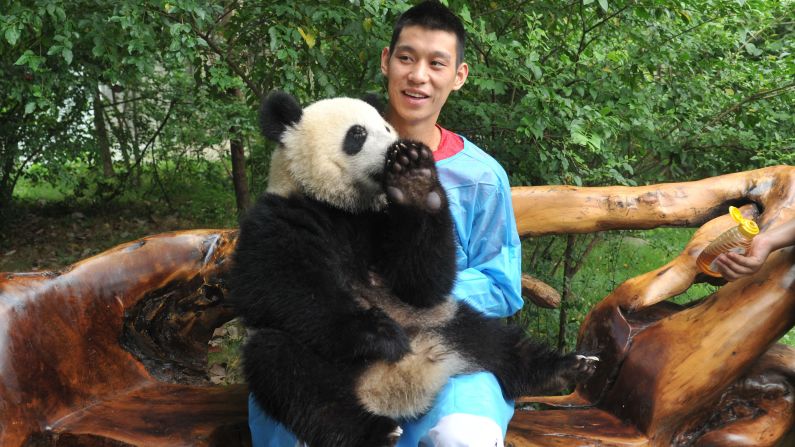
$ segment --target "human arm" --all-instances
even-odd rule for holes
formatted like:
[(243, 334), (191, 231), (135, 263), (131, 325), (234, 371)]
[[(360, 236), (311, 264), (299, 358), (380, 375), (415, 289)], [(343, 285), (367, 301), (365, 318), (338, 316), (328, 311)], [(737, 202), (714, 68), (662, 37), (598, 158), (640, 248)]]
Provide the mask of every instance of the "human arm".
[(715, 259), (716, 270), (727, 280), (733, 281), (745, 276), (751, 275), (759, 271), (770, 254), (778, 249), (795, 244), (795, 218), (777, 227), (761, 233), (754, 238), (747, 253), (743, 254), (731, 252), (722, 254)]
[(521, 308), (523, 303), (521, 296), (521, 247), (517, 232), (507, 179), (503, 174), (495, 185), (480, 185), (477, 189), (470, 188), (457, 192), (461, 197), (461, 204), (471, 203), (469, 212), (461, 212), (462, 207), (458, 208), (460, 214), (457, 219), (461, 243), (459, 258), (459, 269), (458, 276), (452, 293), (457, 298), (465, 301), (488, 316), (500, 318), (510, 316)]

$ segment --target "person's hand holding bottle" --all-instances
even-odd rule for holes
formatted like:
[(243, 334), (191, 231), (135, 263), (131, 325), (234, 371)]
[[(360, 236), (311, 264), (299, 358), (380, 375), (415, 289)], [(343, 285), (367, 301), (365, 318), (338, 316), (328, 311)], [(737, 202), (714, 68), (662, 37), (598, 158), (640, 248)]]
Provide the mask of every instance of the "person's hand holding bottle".
[(770, 253), (784, 247), (795, 244), (795, 219), (777, 227), (759, 234), (752, 240), (749, 250), (744, 254), (730, 252), (719, 255), (714, 261), (715, 269), (727, 280), (732, 281), (755, 273), (760, 270)]

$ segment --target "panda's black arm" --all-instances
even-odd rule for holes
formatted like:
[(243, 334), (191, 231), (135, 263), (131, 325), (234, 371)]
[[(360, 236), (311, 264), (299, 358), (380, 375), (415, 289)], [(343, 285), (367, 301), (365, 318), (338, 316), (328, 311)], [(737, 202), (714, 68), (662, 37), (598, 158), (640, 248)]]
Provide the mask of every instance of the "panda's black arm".
[(402, 140), (389, 148), (385, 162), (384, 188), (389, 202), (384, 226), (383, 249), (379, 261), (379, 270), (392, 290), (401, 300), (419, 307), (430, 307), (443, 301), (451, 291), (456, 275), (456, 263), (453, 222), (445, 190), (440, 182), (431, 150), (424, 143), (408, 140)]
[(291, 200), (268, 195), (257, 203), (242, 222), (233, 262), (231, 292), (232, 301), (247, 326), (254, 328), (275, 328), (290, 334), (298, 341), (327, 358), (372, 358), (396, 360), (409, 351), (407, 336), (395, 322), (378, 309), (364, 309), (358, 305), (346, 280), (350, 274), (345, 272), (340, 257), (345, 245), (322, 211), (300, 200)]
[(410, 206), (391, 204), (384, 227), (383, 244), (383, 252), (379, 264), (379, 269), (390, 288), (402, 300), (417, 307), (428, 307), (438, 304), (448, 296), (452, 289), (456, 274), (456, 264), (453, 223), (448, 207), (446, 196), (441, 193), (442, 202), (439, 210), (431, 211)]

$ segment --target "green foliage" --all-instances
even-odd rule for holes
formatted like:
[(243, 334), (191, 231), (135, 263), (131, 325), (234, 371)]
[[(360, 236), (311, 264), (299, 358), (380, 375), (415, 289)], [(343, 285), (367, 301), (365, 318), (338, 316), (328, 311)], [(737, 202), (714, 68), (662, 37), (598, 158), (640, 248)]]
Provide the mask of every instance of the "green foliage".
[[(515, 183), (634, 184), (693, 178), (793, 161), (795, 126), (791, 106), (795, 95), (792, 2), (707, 0), (672, 3), (664, 1), (476, 2), (446, 1), (462, 17), (469, 34), (466, 58), (472, 69), (468, 85), (453, 97), (442, 118), (443, 124), (468, 135), (501, 159)], [(26, 167), (38, 160), (54, 172), (69, 159), (83, 159), (93, 166), (98, 164), (97, 136), (89, 117), (94, 113), (89, 98), (100, 87), (119, 178), (103, 193), (110, 198), (133, 186), (141, 165), (195, 154), (227, 142), (233, 133), (245, 139), (252, 159), (266, 160), (269, 149), (256, 136), (253, 117), (260, 94), (276, 88), (288, 90), (303, 100), (384, 90), (377, 57), (390, 38), (392, 22), (410, 3), (402, 0), (338, 0), (322, 2), (221, 3), (196, 0), (99, 2), (43, 0), (28, 2), (6, 0), (0, 14), (0, 70), (2, 155), (0, 189), (7, 200)], [(255, 177), (262, 182), (264, 168), (254, 163)]]
[[(277, 2), (211, 2), (203, 0), (86, 1), (42, 0), (0, 0), (0, 217), (8, 211), (14, 193), (25, 198), (45, 184), (57, 185), (64, 200), (99, 204), (133, 198), (159, 199), (178, 211), (186, 189), (200, 182), (212, 193), (192, 201), (193, 212), (211, 223), (223, 218), (234, 225), (228, 149), (230, 138), (240, 139), (247, 150), (249, 183), (253, 191), (263, 190), (271, 147), (256, 134), (255, 115), (260, 95), (273, 89), (287, 90), (305, 102), (325, 97), (384, 91), (378, 55), (388, 43), (395, 18), (413, 2), (405, 0), (345, 0)], [(467, 85), (449, 99), (440, 124), (466, 135), (499, 159), (515, 184), (630, 185), (697, 178), (795, 161), (795, 73), (793, 0), (693, 0), (674, 2), (659, 0), (487, 1), (447, 0), (447, 4), (462, 18), (469, 33), (465, 58), (471, 68)], [(605, 282), (600, 286), (574, 284), (602, 298), (619, 281), (616, 271), (582, 270), (576, 280)], [(93, 119), (104, 117), (106, 138), (113, 155), (113, 176), (102, 173), (102, 136)], [(586, 297), (568, 309), (575, 320), (591, 305)], [(662, 264), (651, 259), (648, 266), (636, 259), (624, 262), (645, 271)], [(558, 240), (549, 251), (557, 262), (563, 254)], [(544, 265), (536, 263), (527, 267), (543, 278)], [(101, 107), (93, 108), (97, 93)], [(589, 256), (600, 256), (598, 246)], [(550, 283), (561, 286), (553, 274)]]
[(469, 133), (503, 160), (514, 180), (521, 183), (630, 184), (696, 178), (792, 161), (795, 128), (791, 106), (795, 93), (795, 61), (791, 52), (795, 34), (791, 1), (735, 1), (647, 2), (619, 1), (547, 2), (451, 3), (472, 18), (468, 24), (471, 40), (468, 55), (472, 69), (471, 81), (454, 103), (455, 112), (447, 111), (444, 117), (456, 117), (451, 126)]
[[(565, 346), (573, 350), (580, 324), (595, 304), (607, 296), (619, 285), (629, 279), (661, 267), (678, 256), (692, 236), (694, 230), (685, 228), (658, 228), (653, 230), (635, 231), (617, 231), (600, 234), (591, 251), (584, 252), (591, 236), (577, 249), (575, 259), (581, 266), (573, 281), (570, 301), (564, 304), (567, 314), (567, 324)], [(563, 290), (563, 268), (562, 264), (565, 238), (551, 236), (523, 241), (523, 267), (526, 272), (548, 283), (558, 290)], [(558, 333), (560, 311), (556, 309), (543, 309), (528, 304), (515, 319), (537, 336), (547, 339), (554, 344)], [(716, 287), (705, 284), (696, 284), (672, 300), (680, 304), (685, 304), (705, 297), (716, 291)]]

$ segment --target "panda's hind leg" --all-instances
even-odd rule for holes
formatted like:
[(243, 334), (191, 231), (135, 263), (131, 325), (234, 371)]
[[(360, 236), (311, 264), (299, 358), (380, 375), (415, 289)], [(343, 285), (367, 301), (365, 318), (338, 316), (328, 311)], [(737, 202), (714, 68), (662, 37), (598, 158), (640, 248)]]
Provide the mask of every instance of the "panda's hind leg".
[(459, 307), (456, 316), (444, 329), (445, 335), (458, 350), (473, 360), (482, 369), (494, 373), (500, 383), (506, 397), (513, 398), (525, 395), (539, 395), (559, 392), (591, 377), (595, 371), (599, 361), (598, 357), (579, 353), (562, 354), (543, 343), (530, 339), (520, 327), (504, 324), (498, 320), (487, 318), (463, 302)]
[(302, 441), (313, 447), (395, 447), (402, 430), (393, 419), (368, 412), (360, 405), (354, 394), (355, 371), (339, 365), (333, 365), (298, 343), (287, 332), (271, 329), (260, 329), (251, 336), (244, 348), (244, 369), (248, 384), (259, 406), (269, 415), (289, 429)]
[(439, 392), (451, 376), (472, 371), (472, 366), (468, 360), (450, 348), (442, 336), (431, 331), (417, 333), (411, 341), (412, 352), (396, 362), (391, 363), (383, 361), (375, 362), (368, 367), (359, 378), (356, 391), (359, 401), (371, 412), (399, 419), (419, 417), (431, 407)]

